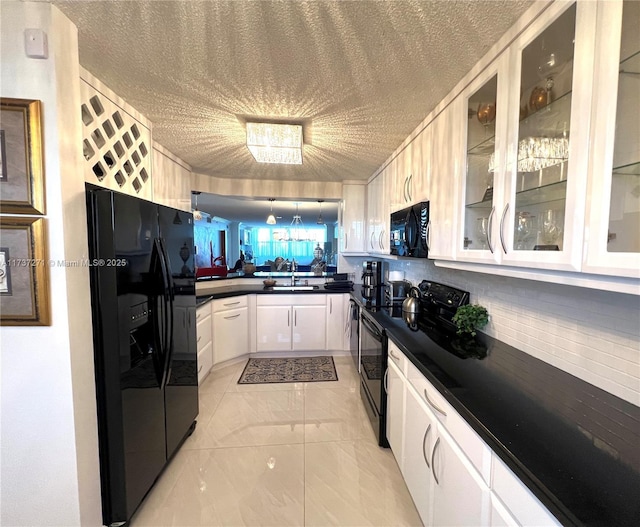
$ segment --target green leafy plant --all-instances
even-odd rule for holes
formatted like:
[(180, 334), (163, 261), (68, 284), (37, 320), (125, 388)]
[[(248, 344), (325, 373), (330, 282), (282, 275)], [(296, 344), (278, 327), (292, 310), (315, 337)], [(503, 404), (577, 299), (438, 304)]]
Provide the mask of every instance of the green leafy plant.
[(478, 304), (467, 304), (458, 308), (452, 320), (458, 328), (457, 333), (461, 334), (467, 333), (476, 336), (476, 329), (482, 329), (488, 322), (489, 316), (486, 308)]

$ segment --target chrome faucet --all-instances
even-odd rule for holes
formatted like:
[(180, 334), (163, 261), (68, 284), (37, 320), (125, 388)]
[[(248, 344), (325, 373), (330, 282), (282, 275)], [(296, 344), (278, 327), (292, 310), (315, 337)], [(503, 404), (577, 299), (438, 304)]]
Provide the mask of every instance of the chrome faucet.
[(296, 284), (295, 272), (297, 267), (297, 265), (294, 258), (293, 258), (290, 266), (291, 274), (291, 286), (295, 286)]

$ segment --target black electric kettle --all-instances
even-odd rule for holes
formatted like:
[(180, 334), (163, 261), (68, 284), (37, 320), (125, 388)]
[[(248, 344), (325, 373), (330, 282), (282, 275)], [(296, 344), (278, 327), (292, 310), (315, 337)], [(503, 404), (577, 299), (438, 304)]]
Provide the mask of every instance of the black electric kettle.
[(402, 318), (412, 331), (418, 331), (418, 321), (420, 310), (420, 304), (419, 300), (420, 294), (420, 290), (415, 287), (411, 287), (409, 294), (402, 303)]

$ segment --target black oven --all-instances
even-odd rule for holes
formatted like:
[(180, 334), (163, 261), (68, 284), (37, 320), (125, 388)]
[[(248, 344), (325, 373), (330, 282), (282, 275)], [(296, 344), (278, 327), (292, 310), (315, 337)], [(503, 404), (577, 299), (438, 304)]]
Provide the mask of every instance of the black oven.
[(390, 223), (390, 254), (400, 256), (426, 258), (428, 251), (427, 241), (429, 217), (429, 202), (420, 202), (400, 211), (391, 214)]
[(388, 442), (386, 436), (386, 396), (383, 385), (383, 379), (387, 364), (387, 336), (384, 330), (365, 310), (361, 310), (360, 325), (360, 390), (362, 399), (379, 445), (388, 448)]

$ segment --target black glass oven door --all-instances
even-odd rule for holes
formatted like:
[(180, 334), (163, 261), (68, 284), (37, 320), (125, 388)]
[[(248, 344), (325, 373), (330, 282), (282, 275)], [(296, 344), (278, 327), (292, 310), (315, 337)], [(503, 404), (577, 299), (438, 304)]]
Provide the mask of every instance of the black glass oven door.
[(361, 363), (360, 374), (379, 415), (383, 413), (382, 400), (382, 380), (384, 372), (383, 356), (384, 350), (385, 335), (364, 313), (361, 318)]

